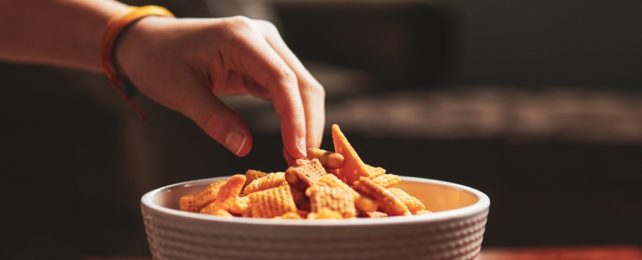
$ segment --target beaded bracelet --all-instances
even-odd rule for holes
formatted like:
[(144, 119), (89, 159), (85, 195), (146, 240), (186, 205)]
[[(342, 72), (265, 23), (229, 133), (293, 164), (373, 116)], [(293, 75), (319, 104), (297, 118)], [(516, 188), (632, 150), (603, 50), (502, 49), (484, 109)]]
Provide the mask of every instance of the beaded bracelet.
[(129, 7), (124, 13), (115, 15), (110, 19), (105, 28), (102, 39), (100, 53), (102, 67), (108, 78), (112, 89), (127, 102), (127, 103), (137, 114), (141, 120), (145, 120), (145, 116), (141, 109), (130, 99), (137, 94), (136, 88), (122, 75), (118, 72), (115, 61), (115, 49), (117, 46), (119, 38), (131, 25), (143, 18), (149, 16), (158, 16), (175, 17), (172, 13), (163, 7), (151, 6), (133, 7)]

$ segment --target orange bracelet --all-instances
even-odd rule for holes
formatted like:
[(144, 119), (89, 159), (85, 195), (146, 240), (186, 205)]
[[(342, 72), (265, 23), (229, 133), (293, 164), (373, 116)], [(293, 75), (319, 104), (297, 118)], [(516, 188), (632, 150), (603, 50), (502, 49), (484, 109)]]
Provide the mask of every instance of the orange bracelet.
[(115, 55), (114, 51), (120, 36), (127, 28), (137, 21), (148, 16), (160, 16), (175, 17), (172, 13), (163, 7), (157, 6), (144, 6), (140, 7), (129, 7), (128, 10), (121, 14), (114, 15), (107, 24), (102, 38), (100, 54), (102, 67), (108, 78), (111, 83), (112, 89), (125, 100), (132, 109), (137, 113), (141, 120), (144, 120), (145, 116), (141, 109), (130, 99), (137, 93), (136, 88), (123, 77), (118, 71), (115, 62)]

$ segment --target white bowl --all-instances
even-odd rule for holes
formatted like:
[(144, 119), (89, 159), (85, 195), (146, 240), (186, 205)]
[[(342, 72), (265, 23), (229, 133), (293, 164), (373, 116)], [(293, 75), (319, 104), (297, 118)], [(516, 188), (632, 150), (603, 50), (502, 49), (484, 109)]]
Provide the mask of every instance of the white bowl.
[(185, 182), (171, 185), (148, 192), (141, 199), (142, 213), (153, 259), (325, 259), (474, 259), (479, 254), (490, 202), (489, 198), (480, 191), (454, 183), (411, 177), (402, 177), (402, 181), (398, 186), (423, 201), (434, 214), (368, 219), (334, 220), (284, 220), (219, 217), (180, 211), (178, 207), (179, 198), (184, 195), (196, 193), (212, 181), (228, 178), (221, 177)]

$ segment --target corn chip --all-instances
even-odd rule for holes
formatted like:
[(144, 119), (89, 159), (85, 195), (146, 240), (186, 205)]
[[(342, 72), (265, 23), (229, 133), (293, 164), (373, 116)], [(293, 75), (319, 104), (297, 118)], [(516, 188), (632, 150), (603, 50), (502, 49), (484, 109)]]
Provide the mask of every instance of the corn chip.
[(353, 185), (361, 177), (369, 176), (369, 169), (365, 163), (360, 158), (345, 136), (341, 131), (338, 125), (334, 124), (331, 131), (335, 152), (342, 154), (344, 158), (342, 166), (334, 170), (337, 176), (338, 177), (349, 185)]

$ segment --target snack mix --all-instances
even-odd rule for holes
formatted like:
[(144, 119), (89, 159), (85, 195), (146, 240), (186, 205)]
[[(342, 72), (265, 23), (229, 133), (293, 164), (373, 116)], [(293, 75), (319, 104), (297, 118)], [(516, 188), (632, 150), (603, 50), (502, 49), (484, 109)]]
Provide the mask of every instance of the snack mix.
[(287, 219), (333, 219), (378, 218), (382, 217), (427, 214), (431, 213), (420, 200), (401, 189), (395, 187), (401, 180), (399, 176), (387, 173), (385, 169), (368, 165), (363, 162), (341, 131), (336, 123), (332, 128), (332, 136), (335, 152), (331, 152), (319, 149), (309, 149), (307, 159), (298, 159), (295, 165), (282, 172), (268, 173), (250, 169), (244, 174), (235, 174), (225, 181), (215, 181), (197, 194), (183, 196), (179, 201), (180, 210), (218, 216)]

